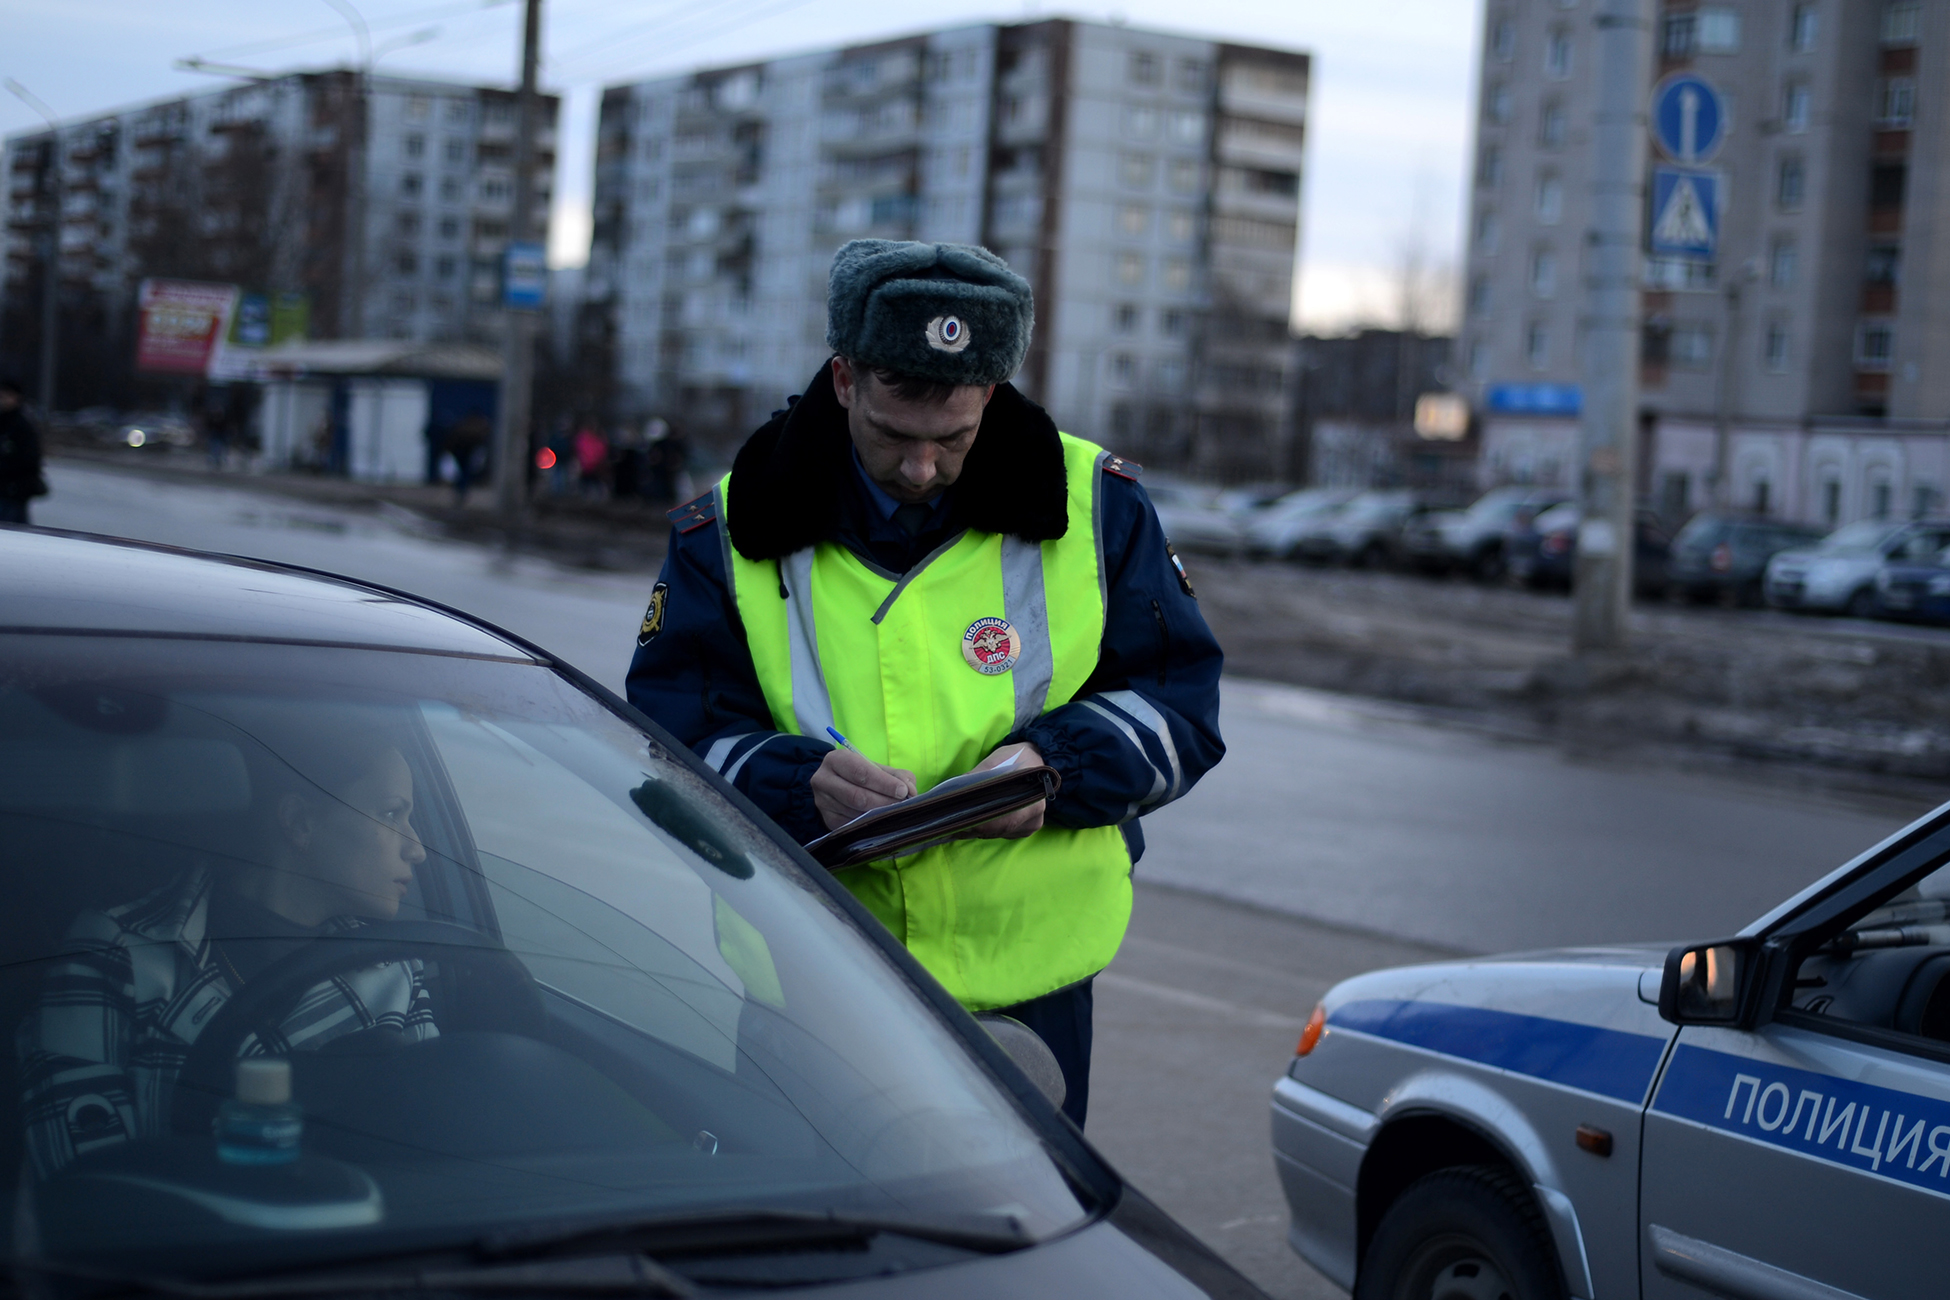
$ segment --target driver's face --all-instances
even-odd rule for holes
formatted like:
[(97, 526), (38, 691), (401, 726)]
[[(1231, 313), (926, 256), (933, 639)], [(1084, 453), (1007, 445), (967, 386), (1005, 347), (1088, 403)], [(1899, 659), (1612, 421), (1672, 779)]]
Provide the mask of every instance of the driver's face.
[(413, 781), (407, 764), (397, 750), (387, 749), (371, 770), (339, 792), (339, 798), (321, 811), (309, 864), (329, 897), (326, 914), (393, 919), (413, 878), (414, 867), (427, 856), (410, 819), (413, 808)]

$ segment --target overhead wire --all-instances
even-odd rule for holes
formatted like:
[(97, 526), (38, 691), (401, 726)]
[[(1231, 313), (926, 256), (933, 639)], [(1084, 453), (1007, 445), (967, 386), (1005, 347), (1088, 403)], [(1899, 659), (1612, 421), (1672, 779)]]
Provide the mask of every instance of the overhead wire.
[[(213, 60), (241, 57), (335, 39), (343, 39), (347, 34), (345, 26), (341, 24), (283, 37), (270, 38), (202, 52), (194, 57)], [(451, 3), (394, 15), (373, 21), (369, 26), (376, 31), (411, 25), (431, 19), (459, 16), (506, 6), (517, 0), (463, 0), (463, 3)]]
[[(716, 25), (677, 34), (674, 38), (666, 31), (643, 34), (659, 37), (658, 55), (663, 55), (689, 48), (744, 26), (810, 4), (813, 0), (774, 0), (747, 12), (736, 14)], [(569, 81), (599, 81), (632, 64), (640, 65), (638, 55), (632, 54), (599, 63), (579, 73), (554, 67), (550, 68)], [(701, 14), (703, 10), (710, 9), (721, 15), (727, 7), (718, 0), (693, 7)], [(636, 40), (625, 42), (609, 42), (611, 51), (620, 43), (635, 44)]]

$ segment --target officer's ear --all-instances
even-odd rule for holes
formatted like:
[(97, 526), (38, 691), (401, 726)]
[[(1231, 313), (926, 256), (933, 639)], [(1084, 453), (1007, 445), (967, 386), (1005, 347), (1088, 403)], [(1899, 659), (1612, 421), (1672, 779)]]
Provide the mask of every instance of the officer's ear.
[(834, 390), (836, 398), (842, 407), (850, 410), (853, 405), (856, 391), (856, 376), (850, 361), (843, 356), (835, 355), (831, 362)]
[(984, 408), (990, 402), (995, 392), (998, 385), (991, 384), (987, 386), (984, 393), (983, 402)]

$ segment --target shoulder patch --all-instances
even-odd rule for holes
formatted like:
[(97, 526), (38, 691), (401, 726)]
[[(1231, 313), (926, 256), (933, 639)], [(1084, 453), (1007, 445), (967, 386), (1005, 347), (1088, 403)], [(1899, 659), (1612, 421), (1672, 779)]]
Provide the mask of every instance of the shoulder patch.
[(1138, 480), (1144, 470), (1142, 466), (1114, 455), (1108, 455), (1102, 463), (1103, 471), (1134, 482)]
[(717, 519), (715, 491), (705, 493), (667, 512), (667, 516), (679, 534), (686, 534)]
[(639, 647), (645, 646), (663, 630), (667, 606), (669, 590), (667, 583), (659, 581), (654, 586), (640, 629), (637, 643)]
[(1167, 554), (1171, 565), (1176, 575), (1181, 588), (1187, 596), (1196, 599), (1196, 594), (1186, 568), (1167, 537), (1165, 544)]

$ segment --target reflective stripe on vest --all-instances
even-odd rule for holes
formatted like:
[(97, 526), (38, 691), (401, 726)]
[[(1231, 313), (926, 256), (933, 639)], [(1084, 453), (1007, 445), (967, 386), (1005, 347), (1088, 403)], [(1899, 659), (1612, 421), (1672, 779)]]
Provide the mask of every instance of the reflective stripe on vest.
[[(837, 544), (823, 543), (775, 562), (750, 562), (727, 546), (727, 568), (761, 687), (778, 729), (825, 739), (828, 725), (840, 730), (868, 758), (913, 771), (922, 790), (972, 767), (1023, 725), (1071, 700), (1095, 668), (1103, 635), (1105, 590), (1099, 508), (1100, 448), (1064, 435), (1070, 525), (1060, 541), (1041, 543), (971, 531), (955, 536), (899, 578), (880, 570)], [(1090, 976), (1114, 957), (1129, 917), (1131, 861), (1116, 827), (1071, 830), (1049, 827), (1021, 841), (966, 840), (846, 871), (839, 877), (951, 992), (974, 1010), (1013, 1005)], [(962, 640), (977, 619), (1005, 618), (1020, 639), (1018, 657), (1009, 670), (991, 675), (976, 671), (964, 656)], [(720, 487), (720, 521), (728, 520), (729, 477)]]

